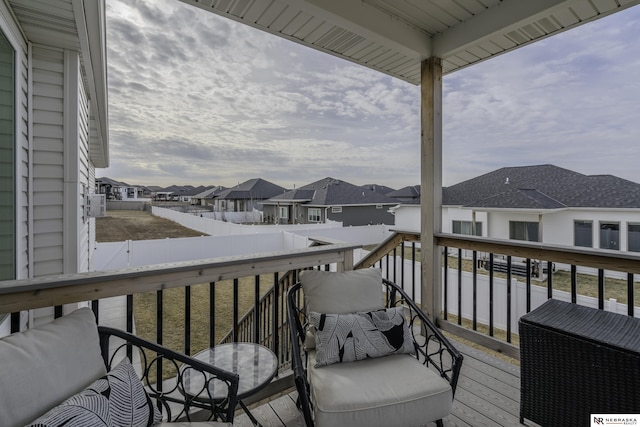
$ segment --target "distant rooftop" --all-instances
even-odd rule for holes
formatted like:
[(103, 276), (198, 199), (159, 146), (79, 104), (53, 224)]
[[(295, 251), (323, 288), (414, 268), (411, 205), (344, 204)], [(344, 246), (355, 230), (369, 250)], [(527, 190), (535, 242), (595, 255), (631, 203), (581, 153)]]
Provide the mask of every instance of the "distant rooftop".
[(271, 204), (279, 202), (303, 202), (311, 206), (355, 205), (362, 205), (381, 204), (392, 205), (397, 204), (397, 201), (386, 196), (384, 193), (391, 189), (388, 187), (371, 184), (359, 186), (334, 178), (328, 177), (303, 186), (298, 189), (291, 190), (270, 199)]
[(610, 175), (586, 175), (552, 165), (543, 165), (516, 167), (505, 167), (443, 189), (443, 205), (483, 208), (538, 209), (554, 209), (568, 207), (603, 208), (640, 208), (640, 184)]

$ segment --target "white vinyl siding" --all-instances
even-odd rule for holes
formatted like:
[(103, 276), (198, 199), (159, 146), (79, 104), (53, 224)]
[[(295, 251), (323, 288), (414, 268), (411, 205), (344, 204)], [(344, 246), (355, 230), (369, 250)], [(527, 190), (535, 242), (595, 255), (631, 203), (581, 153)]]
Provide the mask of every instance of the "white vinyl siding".
[(16, 147), (15, 128), (15, 67), (14, 63), (15, 51), (4, 35), (0, 31), (0, 280), (16, 279), (16, 199), (15, 195), (16, 185), (15, 151)]
[(34, 46), (32, 58), (33, 82), (33, 201), (33, 253), (34, 277), (63, 273), (63, 217), (64, 195), (64, 131), (63, 127), (64, 63), (63, 51)]
[(90, 241), (90, 223), (86, 215), (86, 196), (94, 191), (95, 183), (95, 176), (92, 172), (93, 168), (89, 159), (89, 130), (90, 126), (89, 117), (89, 101), (81, 80), (78, 81), (79, 95), (78, 127), (79, 163), (79, 187), (80, 192), (79, 205), (79, 215), (78, 219), (79, 229), (78, 247), (79, 255), (78, 272), (84, 272), (89, 271), (90, 265), (90, 248), (93, 246)]
[(16, 128), (17, 138), (16, 144), (19, 148), (18, 160), (20, 165), (17, 171), (18, 176), (17, 199), (18, 206), (17, 215), (18, 223), (16, 240), (17, 250), (17, 279), (30, 278), (30, 268), (31, 262), (29, 240), (30, 231), (29, 222), (32, 217), (29, 192), (30, 188), (29, 179), (31, 167), (30, 163), (29, 140), (29, 123), (28, 68), (28, 61), (25, 49), (18, 49), (16, 53), (16, 59), (19, 63), (17, 75), (18, 79), (18, 124)]

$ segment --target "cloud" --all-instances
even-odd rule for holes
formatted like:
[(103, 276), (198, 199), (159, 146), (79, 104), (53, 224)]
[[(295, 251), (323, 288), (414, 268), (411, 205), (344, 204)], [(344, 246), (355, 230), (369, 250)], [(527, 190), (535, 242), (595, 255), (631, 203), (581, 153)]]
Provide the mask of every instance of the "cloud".
[[(138, 1), (110, 0), (107, 4), (107, 32), (109, 76), (111, 167), (97, 174), (147, 185), (167, 185), (177, 183), (229, 185), (259, 176), (287, 187), (298, 186), (329, 176), (360, 184), (375, 182), (396, 188), (420, 183), (420, 91), (418, 87), (173, 0)], [(633, 8), (444, 77), (443, 82), (443, 181), (446, 186), (504, 166), (551, 163), (584, 173), (609, 173), (640, 182), (635, 160), (639, 120), (636, 105), (640, 90), (640, 9)]]
[[(587, 174), (609, 173), (639, 182), (640, 176), (628, 153), (635, 151), (640, 117), (635, 106), (640, 88), (638, 84), (640, 48), (636, 42), (640, 36), (640, 10), (636, 8), (572, 30), (459, 72), (445, 78), (444, 113), (444, 144), (445, 182), (451, 184), (505, 166), (551, 163)], [(610, 151), (604, 147), (620, 147)]]

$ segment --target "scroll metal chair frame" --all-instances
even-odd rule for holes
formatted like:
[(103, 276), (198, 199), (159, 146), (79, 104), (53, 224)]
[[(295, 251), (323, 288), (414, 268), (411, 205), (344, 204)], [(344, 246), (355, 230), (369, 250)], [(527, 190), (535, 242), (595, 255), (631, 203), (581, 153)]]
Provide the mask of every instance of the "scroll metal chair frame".
[[(158, 407), (162, 410), (164, 420), (170, 422), (191, 421), (197, 411), (197, 420), (216, 421), (232, 424), (237, 403), (237, 395), (239, 383), (238, 375), (180, 353), (121, 330), (98, 325), (102, 357), (108, 371), (126, 355), (131, 361), (135, 349), (140, 358), (141, 378), (150, 397), (156, 400)], [(156, 381), (151, 374), (158, 371), (158, 365), (167, 362), (176, 369), (175, 384), (171, 384), (165, 391), (164, 386), (168, 384), (163, 381)], [(185, 393), (184, 372), (189, 371), (190, 378), (202, 374), (202, 387), (196, 395), (192, 391)], [(125, 341), (110, 352), (109, 343), (112, 336)], [(226, 387), (227, 391), (225, 397), (214, 397), (211, 391)]]
[[(462, 354), (457, 350), (403, 289), (387, 279), (383, 279), (381, 286), (381, 291), (384, 295), (387, 308), (404, 305), (408, 311), (409, 325), (415, 350), (415, 356), (426, 368), (433, 367), (450, 385), (454, 397), (463, 359)], [(305, 309), (302, 286), (299, 282), (290, 288), (287, 295), (287, 313), (292, 345), (292, 367), (296, 388), (298, 392), (298, 406), (303, 412), (305, 423), (308, 427), (314, 426), (313, 415), (313, 404), (311, 398), (311, 391), (307, 375), (308, 354), (304, 350), (304, 346), (307, 328), (310, 323)], [(437, 420), (436, 425), (443, 426), (442, 420)], [(306, 356), (303, 362), (302, 353)]]

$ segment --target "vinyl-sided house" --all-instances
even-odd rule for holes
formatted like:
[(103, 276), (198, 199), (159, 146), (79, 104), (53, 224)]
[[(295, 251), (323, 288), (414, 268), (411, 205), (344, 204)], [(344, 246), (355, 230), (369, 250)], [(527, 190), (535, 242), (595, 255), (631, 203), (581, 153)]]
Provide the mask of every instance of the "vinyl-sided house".
[(105, 194), (107, 200), (130, 200), (149, 199), (151, 195), (151, 190), (147, 187), (132, 185), (105, 177), (97, 178), (95, 182), (96, 193), (101, 194)]
[(260, 178), (256, 178), (248, 180), (233, 187), (224, 190), (216, 194), (214, 201), (214, 210), (218, 212), (250, 212), (256, 209), (260, 210), (264, 201), (274, 196), (286, 192), (285, 188)]
[(206, 189), (191, 197), (190, 200), (192, 205), (197, 205), (202, 206), (213, 205), (215, 197), (221, 192), (225, 190), (226, 188), (222, 186), (215, 186)]
[[(594, 248), (640, 252), (640, 184), (609, 175), (585, 175), (552, 165), (537, 165), (520, 167), (505, 167), (443, 189), (442, 226), (443, 231), (459, 234), (473, 234), (492, 238), (520, 240)], [(393, 209), (396, 215), (396, 225), (403, 229), (419, 229), (419, 206), (409, 201)]]
[(379, 192), (379, 186), (372, 185), (358, 186), (336, 179), (328, 177), (277, 196), (263, 203), (266, 220), (282, 224), (296, 224), (319, 223), (330, 221), (342, 222), (344, 226), (375, 224), (393, 224), (393, 217), (387, 210), (397, 202)]
[(58, 0), (39, 1), (10, 0), (0, 3), (0, 61), (2, 133), (0, 140), (0, 281), (90, 271), (95, 221), (92, 217), (91, 202), (95, 187), (95, 167), (107, 167), (109, 162), (104, 1), (86, 1)]

